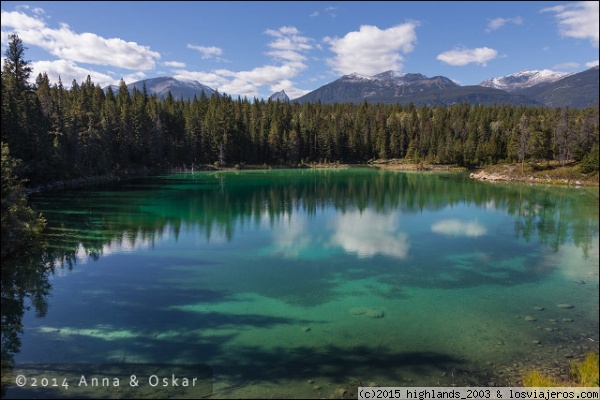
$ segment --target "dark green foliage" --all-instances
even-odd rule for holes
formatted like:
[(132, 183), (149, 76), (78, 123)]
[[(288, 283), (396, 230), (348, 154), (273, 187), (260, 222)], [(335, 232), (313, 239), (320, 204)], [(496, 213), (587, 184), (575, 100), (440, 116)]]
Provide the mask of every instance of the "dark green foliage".
[(580, 167), (582, 173), (599, 172), (599, 147), (597, 143), (591, 150), (583, 159), (581, 162)]
[(21, 181), (14, 172), (17, 168), (18, 162), (10, 156), (9, 149), (5, 143), (2, 143), (1, 164), (1, 257), (3, 258), (14, 253), (37, 237), (45, 225), (45, 221), (42, 217), (37, 215), (28, 205)]

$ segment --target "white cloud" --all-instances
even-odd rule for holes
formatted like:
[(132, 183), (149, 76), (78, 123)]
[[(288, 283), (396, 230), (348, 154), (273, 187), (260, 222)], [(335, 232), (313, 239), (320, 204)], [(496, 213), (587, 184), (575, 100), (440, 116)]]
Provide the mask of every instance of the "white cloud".
[(523, 23), (523, 19), (519, 16), (511, 18), (503, 18), (499, 17), (489, 21), (488, 25), (485, 31), (490, 32), (498, 29), (509, 23), (511, 23), (517, 25), (522, 25)]
[(398, 214), (379, 214), (368, 210), (363, 212), (355, 211), (339, 215), (336, 219), (334, 225), (335, 230), (332, 236), (331, 241), (332, 245), (341, 246), (346, 252), (356, 253), (360, 258), (371, 257), (380, 254), (402, 259), (407, 257), (410, 246), (407, 235), (403, 233), (397, 233), (398, 223)]
[(104, 87), (111, 84), (115, 84), (115, 78), (90, 69), (87, 69), (77, 66), (74, 62), (66, 60), (55, 60), (53, 61), (40, 61), (32, 62), (31, 64), (33, 71), (31, 75), (34, 81), (38, 74), (46, 72), (49, 78), (50, 82), (58, 83), (58, 79), (60, 78), (64, 87), (69, 89), (74, 79), (79, 84), (85, 81), (88, 75), (89, 75), (93, 83)]
[(41, 30), (45, 28), (45, 23), (38, 19), (31, 17), (26, 14), (19, 12), (13, 12), (1, 11), (1, 24), (2, 28), (11, 27), (22, 31), (33, 30)]
[[(103, 86), (117, 82), (122, 77), (128, 82), (136, 81), (146, 76), (141, 71), (153, 70), (160, 59), (160, 54), (140, 45), (117, 38), (104, 38), (93, 33), (80, 33), (73, 31), (66, 23), (54, 28), (49, 27), (43, 16), (43, 10), (34, 10), (29, 7), (23, 7), (18, 11), (10, 12), (2, 11), (2, 21), (1, 40), (6, 45), (9, 41), (8, 34), (17, 33), (26, 46), (37, 45), (61, 60), (39, 61), (36, 67), (47, 72), (52, 81), (60, 76), (64, 85), (69, 85), (74, 79), (81, 83), (89, 74), (93, 81)], [(197, 80), (223, 93), (252, 97), (261, 97), (260, 90), (265, 87), (285, 90), (291, 96), (301, 96), (309, 91), (295, 88), (293, 80), (302, 71), (306, 69), (306, 53), (313, 49), (312, 39), (302, 35), (298, 29), (292, 26), (284, 26), (278, 29), (270, 29), (265, 32), (270, 38), (267, 55), (271, 57), (272, 63), (243, 71), (216, 70), (212, 71), (189, 71), (185, 63), (177, 61), (166, 61), (160, 64), (174, 69), (177, 78)], [(188, 44), (187, 47), (201, 53), (202, 58), (220, 61), (227, 61), (221, 58), (223, 50), (217, 47)], [(131, 73), (126, 74), (122, 72), (105, 74), (94, 71), (80, 63), (129, 69)]]
[(294, 67), (289, 65), (274, 66), (270, 65), (258, 67), (248, 71), (240, 71), (218, 70), (214, 71), (218, 76), (231, 78), (230, 80), (220, 86), (219, 91), (227, 93), (237, 93), (249, 97), (258, 96), (259, 87), (264, 85), (271, 86), (275, 86), (284, 81), (287, 81), (298, 74), (298, 70)]
[(444, 52), (438, 55), (437, 59), (447, 64), (455, 66), (463, 66), (472, 63), (476, 63), (485, 67), (488, 61), (492, 60), (498, 57), (498, 52), (494, 49), (483, 47), (484, 48), (464, 49), (456, 49)]
[(189, 44), (187, 44), (186, 48), (193, 49), (199, 51), (202, 55), (202, 59), (211, 59), (222, 60), (219, 56), (223, 55), (223, 50), (220, 48), (213, 46), (200, 46)]
[(216, 89), (222, 93), (242, 95), (249, 98), (260, 97), (260, 88), (266, 86), (271, 90), (278, 88), (274, 91), (285, 90), (291, 98), (298, 97), (308, 92), (294, 87), (292, 79), (307, 68), (305, 53), (313, 49), (312, 39), (301, 35), (300, 31), (292, 26), (284, 26), (277, 29), (267, 29), (264, 33), (274, 39), (266, 45), (271, 49), (266, 53), (279, 65), (266, 65), (243, 71), (234, 71), (226, 69), (217, 69), (210, 72), (200, 72), (188, 71), (181, 69), (176, 71), (176, 78), (184, 78), (197, 80), (208, 86)]
[(278, 66), (266, 65), (267, 66), (257, 67), (248, 71), (233, 71), (221, 69), (214, 71), (219, 75), (232, 77), (232, 78), (250, 82), (258, 86), (273, 84), (283, 79), (286, 79), (296, 74), (296, 70), (292, 67), (287, 65)]
[(168, 67), (181, 68), (185, 68), (186, 66), (186, 64), (182, 62), (172, 61), (167, 61), (162, 64)]
[[(323, 11), (328, 14), (331, 18), (335, 18), (336, 16), (337, 15), (333, 12), (337, 10), (337, 7), (329, 6), (325, 8), (324, 9)], [(321, 12), (319, 11), (315, 11), (308, 16), (311, 18), (315, 18), (320, 16), (321, 14)]]
[(303, 53), (312, 49), (311, 41), (308, 37), (301, 36), (299, 31), (295, 27), (285, 26), (277, 30), (268, 29), (264, 33), (275, 38), (275, 40), (271, 41), (268, 45), (272, 50), (266, 53), (275, 59), (282, 62), (288, 66), (292, 66), (299, 69), (303, 69), (307, 67), (304, 63), (306, 57)]
[(476, 222), (464, 222), (457, 219), (446, 219), (433, 224), (431, 229), (433, 232), (451, 236), (463, 236), (476, 237), (484, 235), (487, 231), (484, 226)]
[(296, 88), (293, 81), (286, 79), (284, 79), (274, 84), (269, 86), (269, 90), (273, 93), (278, 92), (284, 90), (290, 99), (295, 99), (304, 95), (310, 92), (312, 90), (304, 90)]
[[(146, 74), (142, 72), (136, 72), (122, 76), (122, 78), (126, 84), (127, 84), (139, 81), (147, 78)], [(120, 77), (119, 80), (120, 82)]]
[(337, 15), (333, 12), (337, 10), (337, 7), (329, 6), (325, 8), (325, 12), (327, 12), (330, 17), (335, 18), (336, 16)]
[(236, 94), (251, 99), (255, 97), (260, 97), (259, 88), (252, 82), (247, 81), (242, 79), (234, 79), (224, 84), (219, 87), (219, 92), (234, 95)]
[(565, 5), (560, 5), (553, 7), (542, 9), (541, 12), (554, 12), (558, 23), (559, 32), (561, 36), (582, 39), (588, 39), (594, 47), (599, 48), (599, 1), (583, 1)]
[(329, 44), (331, 50), (336, 56), (328, 60), (328, 64), (338, 73), (347, 74), (354, 72), (367, 75), (372, 75), (389, 70), (401, 71), (403, 67), (403, 57), (401, 53), (405, 54), (411, 52), (417, 39), (415, 30), (419, 22), (408, 22), (383, 30), (371, 25), (362, 25), (358, 31), (349, 32), (342, 38), (333, 38), (327, 37), (323, 40)]
[(221, 91), (220, 86), (228, 82), (228, 79), (216, 73), (212, 72), (191, 71), (183, 69), (179, 69), (174, 71), (174, 78), (180, 79), (197, 80), (203, 84), (212, 88)]
[(74, 80), (80, 85), (86, 80), (89, 75), (93, 84), (98, 85), (102, 88), (112, 85), (118, 85), (122, 78), (126, 84), (139, 81), (147, 78), (146, 74), (140, 71), (124, 75), (118, 75), (113, 72), (109, 72), (110, 76), (94, 70), (83, 68), (70, 61), (62, 60), (56, 60), (52, 61), (40, 61), (31, 63), (35, 73), (33, 78), (37, 77), (38, 72), (46, 72), (51, 83), (58, 83), (59, 76), (64, 87), (70, 88)]
[[(97, 65), (105, 65), (134, 70), (148, 70), (154, 68), (156, 60), (160, 58), (160, 54), (134, 42), (128, 42), (118, 38), (104, 38), (95, 34), (86, 32), (82, 33), (77, 33), (71, 30), (69, 26), (62, 23), (58, 29), (49, 28), (43, 20), (29, 16), (21, 12), (10, 12), (2, 11), (1, 16), (3, 33), (6, 28), (11, 29), (12, 33), (16, 33), (25, 44), (34, 45), (42, 48), (51, 54), (66, 61), (87, 63)], [(35, 15), (42, 15), (39, 9)]]
[(586, 63), (586, 67), (591, 68), (599, 65), (599, 60), (593, 60), (595, 61), (591, 61)]
[(32, 12), (37, 15), (41, 15), (42, 16), (46, 14), (44, 9), (37, 7), (36, 7), (32, 9)]

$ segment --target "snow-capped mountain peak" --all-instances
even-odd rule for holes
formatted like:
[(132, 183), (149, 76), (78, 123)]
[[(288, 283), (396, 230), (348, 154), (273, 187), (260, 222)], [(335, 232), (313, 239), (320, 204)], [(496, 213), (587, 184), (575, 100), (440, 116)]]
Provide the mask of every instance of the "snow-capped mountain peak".
[[(165, 98), (170, 91), (174, 99), (182, 98), (191, 100), (195, 96), (199, 98), (202, 92), (208, 97), (211, 97), (215, 90), (195, 80), (177, 78), (168, 76), (162, 77), (152, 78), (130, 83), (126, 85), (131, 94), (135, 87), (138, 91), (142, 91), (145, 84), (146, 92), (150, 95), (156, 94), (160, 98)], [(115, 92), (119, 90), (119, 86), (113, 85), (109, 87)]]
[(490, 87), (510, 91), (522, 89), (544, 83), (551, 83), (559, 80), (571, 75), (570, 73), (558, 72), (547, 69), (541, 70), (524, 70), (505, 76), (491, 78), (480, 83), (479, 86)]
[(353, 73), (346, 75), (341, 78), (342, 79), (346, 81), (367, 81), (372, 80), (372, 77), (371, 77), (354, 72)]
[(408, 74), (398, 72), (396, 71), (390, 70), (373, 76), (372, 78), (381, 79), (400, 79), (406, 76)]

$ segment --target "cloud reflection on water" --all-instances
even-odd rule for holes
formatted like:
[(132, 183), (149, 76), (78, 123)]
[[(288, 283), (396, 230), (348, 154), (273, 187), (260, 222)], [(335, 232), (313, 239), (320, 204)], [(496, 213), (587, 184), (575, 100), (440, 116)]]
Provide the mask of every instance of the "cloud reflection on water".
[(336, 217), (334, 223), (334, 232), (331, 239), (332, 244), (342, 247), (347, 252), (356, 253), (359, 258), (372, 257), (379, 254), (401, 259), (406, 258), (410, 247), (408, 236), (404, 233), (397, 233), (399, 214), (381, 214), (368, 210), (362, 212), (356, 211), (341, 214)]
[(477, 237), (485, 235), (487, 233), (487, 229), (481, 224), (475, 221), (467, 222), (456, 219), (444, 219), (432, 225), (431, 230), (436, 233), (451, 236), (462, 236)]

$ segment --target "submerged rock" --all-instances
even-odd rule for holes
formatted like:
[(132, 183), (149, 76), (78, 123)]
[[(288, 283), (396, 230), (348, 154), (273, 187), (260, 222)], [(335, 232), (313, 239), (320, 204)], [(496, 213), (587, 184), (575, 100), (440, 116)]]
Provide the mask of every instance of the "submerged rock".
[(369, 308), (361, 307), (355, 307), (351, 309), (350, 310), (350, 314), (355, 315), (361, 315), (366, 313), (368, 309)]
[(384, 312), (380, 310), (372, 309), (367, 312), (367, 316), (371, 317), (372, 318), (383, 318), (384, 316)]
[(380, 318), (384, 317), (384, 312), (380, 310), (366, 307), (355, 307), (349, 310), (352, 315), (364, 315), (368, 316), (372, 318)]
[(564, 303), (566, 304), (558, 304), (558, 306), (556, 307), (563, 309), (571, 309), (575, 307), (574, 305), (568, 304)]

